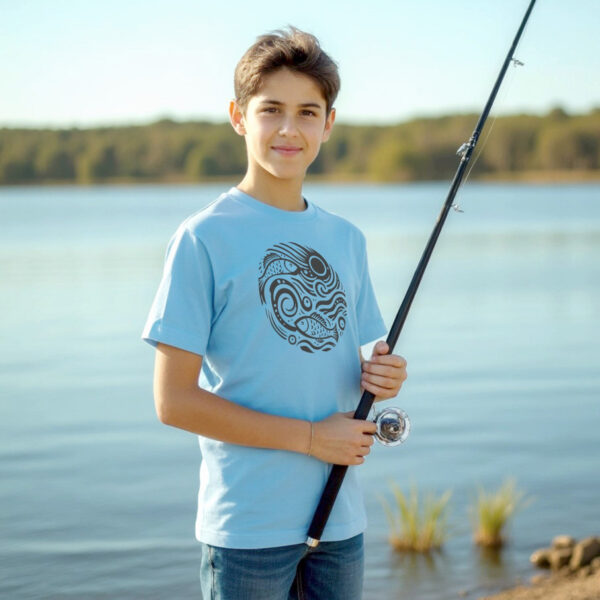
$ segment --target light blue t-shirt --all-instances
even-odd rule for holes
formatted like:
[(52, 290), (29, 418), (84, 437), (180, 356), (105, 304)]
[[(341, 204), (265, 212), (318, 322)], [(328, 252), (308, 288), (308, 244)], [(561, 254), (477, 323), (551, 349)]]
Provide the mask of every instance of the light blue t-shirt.
[[(360, 395), (360, 346), (384, 335), (386, 330), (376, 303), (368, 271), (364, 235), (349, 222), (308, 202), (305, 211), (295, 212), (274, 208), (234, 188), (183, 222), (168, 245), (163, 276), (142, 336), (150, 344), (161, 342), (204, 356), (200, 385), (214, 393), (246, 407), (274, 415), (318, 421), (336, 412), (356, 409)], [(307, 530), (331, 467), (313, 457), (292, 452), (246, 447), (198, 436), (202, 455), (196, 526), (196, 539), (211, 545), (234, 548), (274, 547), (305, 542)], [(349, 469), (321, 540), (326, 541), (347, 539), (365, 530), (366, 520), (362, 496), (353, 467)]]

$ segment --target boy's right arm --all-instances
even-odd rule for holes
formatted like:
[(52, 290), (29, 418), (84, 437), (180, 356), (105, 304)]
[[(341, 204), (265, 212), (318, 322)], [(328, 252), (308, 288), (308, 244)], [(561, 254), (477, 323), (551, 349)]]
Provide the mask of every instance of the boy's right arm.
[(352, 419), (353, 412), (337, 413), (311, 425), (309, 421), (278, 416), (256, 411), (237, 404), (198, 387), (198, 379), (202, 363), (202, 357), (175, 347), (159, 343), (157, 347), (154, 376), (154, 395), (157, 414), (161, 422), (213, 439), (246, 446), (285, 450), (306, 454), (310, 451), (310, 455), (328, 463), (344, 465), (358, 465), (363, 463), (373, 443), (373, 437), (376, 427), (372, 422)]

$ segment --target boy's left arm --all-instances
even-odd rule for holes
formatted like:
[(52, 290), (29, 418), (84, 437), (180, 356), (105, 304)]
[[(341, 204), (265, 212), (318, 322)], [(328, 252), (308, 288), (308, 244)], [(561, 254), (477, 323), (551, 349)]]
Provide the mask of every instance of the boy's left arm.
[(380, 341), (375, 344), (371, 358), (365, 361), (359, 348), (362, 374), (361, 379), (361, 390), (367, 390), (375, 395), (375, 402), (385, 400), (396, 396), (407, 377), (406, 367), (407, 363), (405, 359), (399, 355), (387, 354), (388, 350), (388, 346), (386, 342)]

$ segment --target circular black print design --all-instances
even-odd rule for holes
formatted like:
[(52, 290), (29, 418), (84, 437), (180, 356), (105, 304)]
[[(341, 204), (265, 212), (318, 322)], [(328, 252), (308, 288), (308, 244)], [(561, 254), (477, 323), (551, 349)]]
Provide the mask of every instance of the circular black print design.
[(311, 248), (293, 242), (277, 244), (268, 249), (259, 266), (259, 294), (261, 302), (265, 307), (268, 318), (275, 331), (290, 343), (309, 353), (319, 350), (328, 351), (334, 347), (345, 329), (347, 316), (347, 306), (344, 289), (337, 274), (320, 253)]

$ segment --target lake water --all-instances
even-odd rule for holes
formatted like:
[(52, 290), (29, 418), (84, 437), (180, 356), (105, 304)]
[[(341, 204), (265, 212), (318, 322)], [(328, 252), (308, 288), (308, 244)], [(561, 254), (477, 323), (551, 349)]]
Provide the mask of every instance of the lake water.
[[(472, 599), (532, 575), (528, 554), (561, 532), (579, 537), (600, 533), (600, 185), (543, 185), (468, 184), (458, 194), (464, 214), (451, 212), (396, 349), (409, 361), (409, 377), (395, 403), (409, 412), (414, 427), (406, 445), (394, 449), (376, 448), (360, 471), (369, 514), (365, 599), (446, 600), (466, 593)], [(151, 385), (153, 352), (138, 338), (160, 276), (166, 243), (179, 221), (216, 197), (224, 186), (0, 188), (0, 312), (2, 319), (0, 354), (0, 592), (1, 598), (176, 599), (198, 598), (198, 547), (193, 538), (199, 455), (195, 436), (159, 425), (154, 414)], [(306, 194), (315, 202), (354, 221), (367, 234), (372, 276), (386, 323), (391, 324), (447, 192), (446, 183), (393, 186), (306, 186)], [(437, 493), (453, 489), (449, 518), (451, 535), (442, 552), (429, 557), (397, 555), (390, 549), (380, 496), (390, 497), (389, 481)], [(534, 502), (512, 521), (507, 548), (496, 556), (481, 552), (472, 545), (468, 509), (478, 486), (495, 489), (510, 475)]]

